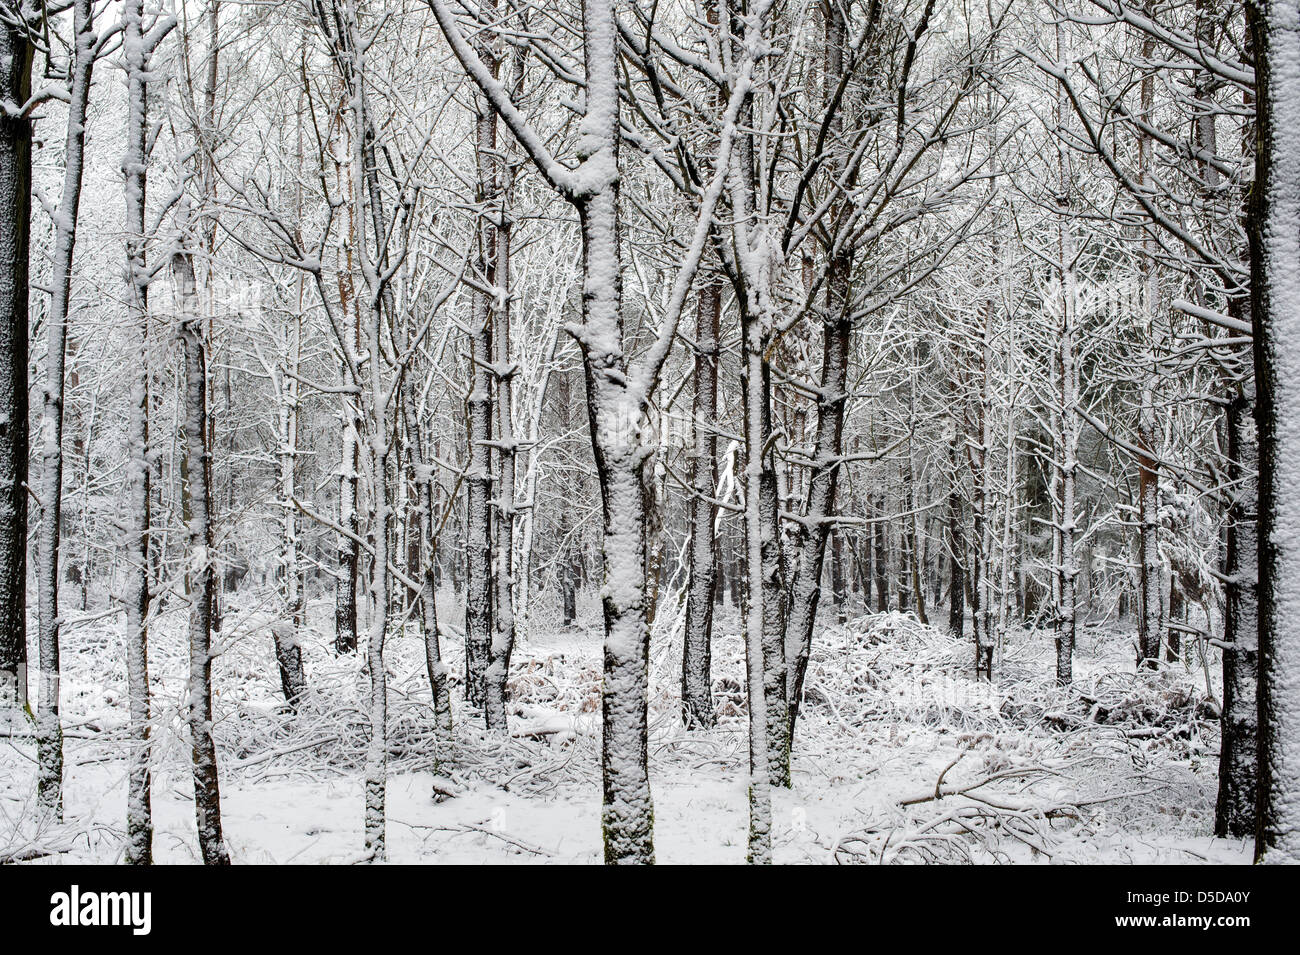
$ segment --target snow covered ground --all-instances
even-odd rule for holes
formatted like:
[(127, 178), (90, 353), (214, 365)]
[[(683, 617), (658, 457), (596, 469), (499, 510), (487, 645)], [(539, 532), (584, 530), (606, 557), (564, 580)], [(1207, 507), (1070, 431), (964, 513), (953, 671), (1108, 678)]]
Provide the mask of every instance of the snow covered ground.
[[(1211, 838), (1219, 737), (1200, 661), (1136, 677), (1127, 635), (1089, 629), (1077, 653), (1075, 695), (1051, 687), (1050, 634), (1011, 633), (993, 685), (972, 680), (970, 646), (898, 614), (865, 617), (819, 631), (796, 745), (794, 787), (775, 795), (775, 857), (783, 863), (966, 862), (1248, 863), (1247, 844)], [(456, 681), (456, 745), (445, 753), (434, 746), (421, 643), (414, 628), (389, 640), (392, 732), (387, 842), (391, 862), (600, 862), (599, 632), (590, 628), (531, 633), (515, 651), (513, 737), (492, 738), (464, 708)], [(304, 635), (312, 697), (296, 718), (281, 707), (267, 616), (251, 605), (229, 614), (213, 676), (226, 840), (236, 863), (340, 863), (361, 859), (363, 718), (357, 703), (363, 657), (335, 660), (323, 633)], [(0, 738), (0, 857), (53, 852), (38, 861), (120, 862), (125, 806), (123, 744), (126, 709), (120, 628), (111, 618), (71, 626), (65, 639), (66, 821), (60, 827), (39, 820), (34, 807), (34, 745), (26, 739)], [(720, 725), (713, 731), (686, 733), (677, 716), (675, 683), (681, 649), (669, 620), (652, 648), (651, 764), (657, 860), (662, 863), (743, 863), (746, 854), (746, 754), (742, 649), (733, 613), (721, 616), (713, 664)], [(155, 700), (155, 860), (179, 864), (198, 861), (182, 703), (182, 620), (165, 617), (155, 629), (151, 650)], [(453, 675), (461, 669), (455, 638), (445, 648)], [(329, 606), (313, 606), (325, 632)]]

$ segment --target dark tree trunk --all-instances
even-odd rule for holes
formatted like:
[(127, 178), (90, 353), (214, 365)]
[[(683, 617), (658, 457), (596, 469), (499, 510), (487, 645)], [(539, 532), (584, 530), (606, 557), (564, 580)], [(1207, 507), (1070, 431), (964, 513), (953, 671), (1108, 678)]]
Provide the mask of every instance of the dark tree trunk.
[(844, 538), (842, 532), (834, 531), (831, 540), (831, 577), (832, 599), (836, 612), (836, 622), (841, 625), (847, 622), (848, 614), (849, 589), (850, 585), (845, 566), (846, 559)]
[(426, 671), (429, 680), (436, 725), (443, 739), (450, 739), (452, 731), (452, 711), (446, 665), (442, 663), (436, 604), (437, 580), (437, 516), (435, 506), (436, 501), (433, 479), (422, 481), (423, 505), (428, 531), (420, 597), (421, 624), (425, 646)]
[(885, 509), (885, 498), (882, 496), (875, 499), (875, 518), (873, 522), (874, 542), (873, 564), (876, 596), (876, 610), (880, 613), (886, 612), (890, 609), (889, 602), (887, 541), (887, 530), (883, 517)]
[[(1185, 596), (1180, 588), (1176, 574), (1171, 580), (1168, 614), (1168, 622), (1166, 644), (1166, 662), (1176, 662), (1180, 660), (1182, 647), (1181, 632), (1173, 624), (1184, 622), (1186, 617), (1185, 602)], [(1156, 646), (1157, 653), (1160, 648)]]
[(1221, 837), (1254, 836), (1256, 826), (1258, 632), (1255, 574), (1257, 563), (1257, 480), (1258, 454), (1254, 416), (1253, 388), (1248, 384), (1232, 400), (1227, 413), (1230, 496), (1227, 518), (1225, 632), (1223, 654), (1223, 704), (1218, 794), (1214, 832)]
[(1300, 288), (1295, 275), (1300, 255), (1300, 125), (1293, 117), (1300, 91), (1295, 64), (1300, 61), (1300, 31), (1296, 25), (1294, 3), (1263, 3), (1253, 0), (1245, 5), (1256, 59), (1256, 163), (1248, 219), (1251, 259), (1251, 308), (1258, 408), (1259, 462), (1258, 610), (1259, 614), (1259, 760), (1256, 858), (1264, 862), (1300, 863), (1300, 694), (1296, 689), (1300, 671), (1300, 633), (1293, 616), (1300, 607), (1300, 541), (1294, 531), (1300, 508), (1300, 446), (1294, 424), (1300, 417)]
[(179, 331), (184, 357), (184, 414), (185, 452), (188, 463), (188, 485), (184, 492), (187, 504), (188, 568), (186, 584), (190, 602), (189, 628), (190, 656), (188, 719), (192, 745), (194, 790), (197, 827), (202, 858), (206, 865), (227, 865), (230, 861), (223, 841), (216, 751), (212, 733), (211, 650), (212, 612), (216, 581), (213, 563), (214, 543), (211, 515), (211, 456), (208, 445), (206, 356), (195, 305), (195, 277), (189, 254), (177, 253), (171, 260), (180, 298), (182, 320)]
[(846, 405), (852, 327), (848, 317), (849, 301), (850, 262), (846, 259), (833, 265), (828, 281), (827, 319), (822, 323), (823, 356), (817, 403), (817, 426), (812, 467), (802, 513), (807, 521), (800, 525), (795, 540), (796, 566), (790, 585), (790, 599), (784, 640), (787, 671), (788, 738), (792, 740), (810, 654), (821, 594), (821, 580), (827, 543), (836, 509), (836, 493), (842, 461), (843, 420)]
[[(1154, 668), (1158, 662), (1162, 612), (1162, 598), (1161, 563), (1158, 550), (1159, 510), (1157, 463), (1148, 454), (1138, 458), (1139, 474), (1138, 511), (1139, 533), (1138, 563), (1139, 583), (1139, 613), (1138, 646), (1139, 665), (1145, 668)], [(1143, 408), (1144, 426), (1139, 429), (1139, 443), (1144, 448), (1150, 448), (1154, 441), (1152, 422), (1146, 422), (1147, 409)], [(1172, 620), (1173, 610), (1171, 605), (1170, 616)]]
[(909, 451), (908, 473), (904, 475), (905, 495), (904, 511), (908, 514), (905, 518), (906, 548), (907, 553), (908, 583), (912, 596), (912, 604), (919, 622), (925, 625), (929, 623), (926, 611), (925, 595), (922, 583), (923, 561), (914, 508), (915, 497), (913, 492), (914, 476)]
[(949, 573), (949, 605), (948, 628), (953, 635), (959, 639), (964, 635), (964, 573), (963, 560), (965, 548), (962, 521), (962, 506), (959, 480), (960, 468), (957, 440), (954, 436), (950, 449), (950, 460), (952, 475), (948, 498), (947, 544)]
[(150, 275), (145, 248), (145, 214), (147, 181), (148, 77), (149, 60), (142, 36), (142, 0), (126, 0), (123, 12), (124, 55), (127, 77), (126, 147), (123, 162), (126, 202), (124, 225), (126, 230), (127, 312), (136, 344), (126, 432), (130, 454), (126, 477), (128, 515), (124, 553), (127, 564), (125, 607), (130, 749), (128, 758), (127, 835), (124, 857), (127, 864), (152, 864), (150, 688), (148, 670), (148, 627), (150, 608), (149, 570), (151, 559), (151, 470), (149, 463), (150, 358), (151, 350), (148, 303)]
[(8, 23), (0, 24), (0, 97), (6, 110), (0, 113), (0, 227), (0, 718), (11, 718), (27, 710), (26, 596), (28, 433), (28, 267), (31, 178), (31, 123), (29, 117), (10, 115), (26, 106), (30, 93), (33, 50), (26, 28)]
[[(488, 292), (473, 290), (469, 328), (471, 385), (468, 400), (468, 460), (466, 474), (466, 540), (465, 661), (466, 701), (472, 706), (485, 708), (487, 675), (492, 637), (492, 562), (491, 507), (492, 476), (490, 467), (492, 366), (491, 327), (493, 302)], [(496, 115), (485, 101), (480, 102), (476, 125), (477, 202), (484, 205), (495, 198)], [(477, 269), (490, 283), (495, 280), (496, 230), (489, 220), (487, 208), (482, 209), (477, 228)], [(495, 58), (490, 61), (495, 72)]]
[(692, 494), (688, 504), (688, 521), (690, 532), (687, 557), (690, 574), (686, 605), (681, 696), (684, 722), (689, 726), (711, 727), (715, 723), (711, 692), (711, 649), (717, 561), (714, 543), (717, 508), (712, 502), (717, 486), (716, 432), (717, 406), (717, 373), (722, 285), (718, 277), (708, 276), (699, 292), (694, 363), (695, 392), (693, 406), (694, 444), (691, 463)]

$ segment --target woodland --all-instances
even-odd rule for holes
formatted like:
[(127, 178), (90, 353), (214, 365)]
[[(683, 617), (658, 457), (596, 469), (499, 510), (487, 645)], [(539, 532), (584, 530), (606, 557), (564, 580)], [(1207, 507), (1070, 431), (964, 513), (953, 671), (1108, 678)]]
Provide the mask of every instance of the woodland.
[(0, 0), (0, 862), (1224, 863), (1300, 861), (1300, 2), (1281, 0)]

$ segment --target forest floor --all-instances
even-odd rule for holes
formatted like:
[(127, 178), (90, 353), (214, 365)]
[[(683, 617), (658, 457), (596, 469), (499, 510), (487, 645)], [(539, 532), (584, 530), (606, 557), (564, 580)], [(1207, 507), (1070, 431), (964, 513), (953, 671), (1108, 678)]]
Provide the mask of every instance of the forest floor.
[[(1043, 631), (1010, 633), (992, 683), (973, 680), (970, 645), (900, 614), (882, 613), (819, 631), (795, 748), (793, 788), (775, 793), (775, 858), (782, 863), (879, 862), (1248, 863), (1249, 845), (1211, 838), (1217, 767), (1216, 680), (1198, 661), (1136, 676), (1129, 636), (1107, 627), (1087, 628), (1078, 647), (1075, 688), (1067, 693), (1052, 685), (1052, 637)], [(599, 862), (601, 854), (599, 752), (600, 635), (594, 627), (534, 632), (515, 649), (511, 737), (487, 735), (460, 704), (460, 681), (453, 682), (456, 725), (454, 745), (439, 753), (433, 738), (421, 642), (414, 627), (389, 639), (391, 744), (387, 840), (391, 862)], [(303, 635), (312, 693), (296, 717), (283, 708), (268, 628), (273, 619), (254, 605), (229, 613), (213, 674), (225, 836), (236, 863), (333, 863), (363, 861), (360, 770), (364, 746), (361, 659), (331, 654), (327, 602), (312, 607), (322, 631)], [(43, 862), (119, 862), (124, 831), (126, 699), (120, 622), (111, 617), (70, 624), (65, 637), (63, 715), (66, 730), (66, 821), (56, 825), (34, 811), (34, 746), (28, 738), (0, 737), (0, 859), (40, 855)], [(665, 863), (740, 863), (745, 860), (747, 751), (742, 648), (734, 612), (719, 618), (714, 657), (717, 728), (686, 733), (676, 712), (680, 638), (671, 621), (652, 646), (651, 765), (657, 861)], [(155, 859), (170, 864), (198, 861), (183, 702), (185, 658), (181, 615), (164, 615), (153, 633)], [(451, 674), (461, 672), (458, 640), (444, 640)]]

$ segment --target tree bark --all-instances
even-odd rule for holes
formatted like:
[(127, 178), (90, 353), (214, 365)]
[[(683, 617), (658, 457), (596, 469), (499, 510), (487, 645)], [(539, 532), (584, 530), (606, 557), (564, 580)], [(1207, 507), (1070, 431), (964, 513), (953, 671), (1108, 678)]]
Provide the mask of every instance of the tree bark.
[[(1072, 683), (1072, 668), (1077, 626), (1077, 580), (1079, 569), (1076, 551), (1076, 479), (1079, 426), (1077, 406), (1079, 398), (1079, 373), (1075, 321), (1077, 292), (1074, 266), (1074, 242), (1068, 217), (1073, 189), (1070, 166), (1064, 144), (1058, 143), (1058, 260), (1056, 269), (1060, 295), (1057, 335), (1057, 359), (1059, 395), (1058, 434), (1055, 452), (1060, 475), (1060, 599), (1057, 610), (1056, 679), (1059, 685)], [(1065, 55), (1062, 25), (1057, 23), (1057, 56), (1063, 61)], [(1058, 92), (1058, 121), (1063, 123), (1067, 114), (1063, 92)]]
[[(620, 259), (618, 221), (618, 179), (614, 177), (579, 207), (583, 237), (584, 356), (590, 433), (603, 502), (603, 584), (601, 592), (605, 631), (602, 705), (603, 829), (606, 864), (653, 863), (653, 814), (647, 767), (648, 745), (647, 707), (649, 634), (646, 622), (646, 489), (641, 473), (648, 454), (637, 435), (646, 409), (628, 406), (623, 370)], [(586, 0), (587, 15), (612, 25), (612, 9), (605, 0)], [(611, 128), (600, 148), (615, 151), (617, 141)], [(613, 96), (612, 76), (601, 75), (603, 95)]]
[(1139, 535), (1138, 545), (1139, 601), (1138, 663), (1145, 668), (1154, 668), (1158, 661), (1160, 638), (1163, 627), (1163, 595), (1161, 565), (1158, 547), (1159, 517), (1158, 465), (1151, 455), (1154, 447), (1154, 412), (1149, 389), (1144, 389), (1139, 421), (1138, 444), (1146, 453), (1138, 457), (1138, 511)]
[(450, 740), (452, 732), (452, 711), (447, 669), (441, 658), (436, 603), (438, 529), (435, 505), (434, 481), (431, 477), (422, 483), (423, 506), (426, 517), (425, 551), (420, 599), (422, 628), (425, 647), (426, 670), (429, 679), (436, 726), (444, 739)]
[(767, 621), (776, 608), (768, 609), (769, 591), (765, 575), (773, 547), (778, 545), (775, 525), (765, 520), (765, 495), (775, 498), (774, 473), (762, 460), (771, 453), (765, 447), (769, 429), (766, 425), (768, 365), (764, 358), (765, 342), (755, 317), (746, 317), (742, 309), (743, 372), (742, 376), (746, 459), (744, 475), (745, 577), (744, 604), (746, 665), (750, 747), (749, 817), (748, 862), (771, 863), (772, 808), (770, 787), (774, 784), (772, 752), (777, 744), (771, 737), (771, 711), (778, 708), (769, 694), (771, 666), (766, 637)]
[(73, 259), (82, 182), (86, 115), (98, 37), (94, 28), (94, 10), (92, 0), (75, 0), (73, 7), (74, 52), (71, 67), (63, 185), (56, 218), (50, 314), (47, 319), (46, 379), (43, 396), (42, 433), (42, 466), (39, 497), (41, 511), (37, 576), (41, 681), (37, 717), (38, 759), (38, 803), (62, 818), (63, 741), (59, 714), (60, 670), (59, 561), (61, 546), (64, 406), (67, 333)]
[(977, 679), (982, 672), (991, 681), (993, 649), (991, 630), (992, 609), (989, 605), (991, 564), (990, 473), (992, 390), (992, 346), (995, 305), (994, 293), (989, 291), (981, 311), (983, 318), (979, 357), (979, 392), (975, 406), (972, 430), (976, 436), (975, 441), (967, 440), (967, 456), (972, 476), (972, 533), (971, 568), (969, 581), (974, 653), (974, 668)]
[[(360, 550), (359, 479), (361, 463), (360, 424), (355, 399), (341, 401), (339, 416), (341, 436), (341, 457), (339, 475), (339, 525), (348, 533), (338, 536), (335, 590), (335, 629), (334, 650), (336, 655), (356, 652), (358, 644), (357, 584), (360, 567)], [(350, 199), (348, 241), (338, 273), (340, 316), (345, 336), (351, 336), (352, 342), (341, 342), (339, 347), (360, 349), (360, 316), (354, 281), (353, 251), (356, 239), (355, 208), (358, 200), (350, 174), (345, 189)], [(343, 362), (342, 384), (346, 388), (359, 388), (361, 383), (356, 381), (348, 363)]]
[[(1143, 385), (1140, 401), (1138, 443), (1144, 453), (1138, 458), (1139, 474), (1138, 522), (1139, 526), (1139, 666), (1150, 669), (1157, 667), (1163, 622), (1163, 596), (1161, 562), (1158, 546), (1159, 528), (1159, 481), (1153, 380)], [(1143, 275), (1142, 300), (1148, 340), (1155, 338), (1154, 318), (1157, 301), (1157, 283), (1154, 241), (1144, 233), (1142, 269)], [(1144, 189), (1154, 189), (1151, 167), (1153, 162), (1153, 145), (1151, 135), (1144, 131), (1139, 134), (1139, 172)], [(1140, 100), (1143, 120), (1150, 123), (1154, 92), (1154, 79), (1149, 70), (1141, 81)], [(1148, 36), (1143, 39), (1142, 55), (1144, 62), (1150, 62), (1154, 54), (1154, 40)]]
[(717, 376), (722, 288), (721, 279), (711, 275), (699, 290), (693, 375), (695, 388), (692, 413), (694, 439), (691, 462), (692, 493), (688, 503), (688, 562), (690, 574), (686, 603), (681, 697), (685, 726), (711, 728), (715, 720), (711, 689), (711, 652), (717, 557), (714, 544), (717, 508), (712, 502), (718, 485), (716, 418), (717, 414)]
[(1218, 796), (1216, 805), (1215, 834), (1221, 837), (1252, 837), (1256, 829), (1258, 704), (1258, 625), (1256, 576), (1258, 557), (1257, 524), (1256, 520), (1258, 451), (1254, 418), (1253, 383), (1245, 382), (1228, 407), (1229, 504), (1227, 514), (1225, 575), (1227, 579), (1223, 657), (1223, 703)]
[(964, 606), (965, 574), (964, 567), (965, 547), (963, 533), (960, 476), (960, 430), (955, 419), (952, 424), (953, 429), (949, 449), (949, 461), (951, 473), (948, 498), (947, 546), (949, 565), (949, 606), (948, 629), (956, 638), (961, 639), (964, 633)]
[(912, 595), (912, 602), (918, 621), (924, 625), (930, 625), (926, 610), (926, 600), (922, 580), (924, 569), (924, 559), (918, 532), (913, 488), (915, 480), (915, 471), (910, 440), (908, 446), (908, 457), (905, 476), (905, 496), (904, 509), (907, 514), (905, 527), (907, 538), (906, 549), (908, 554), (909, 584)]
[(150, 691), (147, 660), (150, 609), (149, 575), (151, 555), (151, 468), (149, 463), (150, 333), (148, 302), (150, 275), (146, 254), (145, 210), (147, 179), (148, 82), (149, 56), (143, 39), (142, 0), (125, 0), (123, 16), (124, 46), (127, 80), (126, 150), (122, 166), (125, 182), (126, 206), (127, 312), (138, 341), (127, 416), (127, 511), (124, 556), (127, 569), (125, 587), (127, 677), (129, 701), (129, 732), (126, 863), (151, 864), (152, 858), (151, 774), (150, 765)]
[(26, 26), (11, 24), (7, 19), (0, 27), (0, 100), (5, 109), (0, 114), (0, 204), (6, 212), (0, 219), (0, 717), (19, 720), (29, 712), (27, 678), (26, 615), (28, 431), (28, 316), (32, 122), (27, 115), (15, 115), (25, 108), (31, 92), (31, 71), (34, 51)]
[[(494, 303), (490, 294), (477, 289), (472, 292), (470, 324), (470, 392), (468, 398), (468, 459), (466, 473), (467, 538), (466, 543), (465, 656), (466, 702), (484, 710), (485, 724), (492, 726), (492, 718), (487, 712), (487, 677), (493, 636), (492, 591), (493, 570), (491, 520), (492, 318)], [(490, 284), (494, 283), (497, 239), (496, 228), (491, 221), (491, 204), (496, 201), (497, 183), (495, 168), (497, 145), (496, 114), (485, 100), (480, 99), (477, 107), (475, 157), (479, 211), (477, 225), (477, 268)], [(488, 61), (494, 77), (498, 68), (495, 55)]]
[(298, 454), (299, 398), (299, 374), (302, 329), (301, 308), (290, 320), (288, 351), (285, 368), (281, 373), (279, 420), (279, 476), (283, 510), (280, 580), (283, 619), (273, 626), (272, 631), (282, 690), (287, 704), (293, 709), (307, 690), (298, 634), (303, 622), (305, 606), (298, 557), (299, 543), (298, 511), (293, 502), (297, 498), (295, 469)]
[(888, 575), (888, 545), (887, 540), (888, 530), (884, 517), (886, 506), (886, 498), (882, 494), (874, 499), (874, 518), (869, 528), (868, 550), (872, 553), (872, 568), (875, 587), (876, 613), (889, 612), (890, 606)]
[(1295, 0), (1251, 1), (1246, 7), (1256, 60), (1256, 163), (1248, 222), (1251, 258), (1251, 296), (1259, 430), (1259, 763), (1256, 856), (1258, 862), (1300, 863), (1300, 647), (1300, 630), (1294, 623), (1300, 612), (1300, 541), (1296, 532), (1300, 516), (1300, 445), (1294, 423), (1300, 420), (1300, 281), (1297, 277), (1300, 246), (1300, 9)]
[(192, 747), (195, 809), (201, 855), (205, 865), (227, 865), (230, 861), (223, 839), (216, 751), (212, 731), (211, 649), (212, 613), (216, 585), (211, 508), (211, 456), (208, 445), (207, 386), (206, 358), (199, 317), (195, 308), (196, 290), (194, 270), (189, 253), (179, 252), (173, 255), (172, 266), (178, 289), (180, 310), (178, 334), (184, 355), (184, 425), (186, 458), (189, 463), (186, 494), (188, 539), (186, 587), (190, 601), (189, 624), (190, 661), (188, 692), (188, 718)]
[[(357, 584), (360, 567), (360, 551), (357, 539), (361, 531), (358, 498), (360, 462), (359, 424), (352, 402), (343, 401), (340, 410), (342, 457), (339, 475), (339, 525), (349, 533), (339, 537), (337, 553), (337, 575), (335, 585), (335, 633), (334, 648), (336, 655), (356, 652), (358, 641)], [(343, 324), (359, 339), (359, 316), (356, 312), (350, 269), (350, 248), (348, 273), (340, 272), (340, 313)], [(343, 377), (345, 387), (359, 386), (345, 366)]]
[(822, 324), (822, 368), (817, 394), (817, 424), (811, 472), (803, 506), (804, 519), (795, 536), (796, 564), (790, 587), (790, 598), (784, 643), (787, 667), (788, 737), (792, 741), (806, 674), (821, 594), (821, 580), (827, 544), (836, 511), (836, 493), (842, 461), (843, 424), (848, 392), (847, 380), (852, 331), (849, 318), (851, 261), (846, 257), (832, 265), (828, 279), (827, 315)]
[[(495, 563), (492, 630), (485, 684), (485, 719), (488, 727), (504, 732), (507, 728), (507, 687), (515, 637), (514, 537), (517, 452), (513, 416), (513, 381), (516, 369), (511, 356), (512, 284), (511, 267), (512, 229), (510, 204), (514, 181), (514, 170), (507, 159), (502, 165), (499, 196), (494, 213), (495, 245), (494, 278), (498, 293), (492, 312), (493, 377), (496, 387), (495, 404), (496, 436), (492, 446), (496, 453), (496, 485), (493, 559)], [(512, 63), (512, 88), (518, 96), (523, 84), (525, 60), (522, 49), (515, 51)]]

